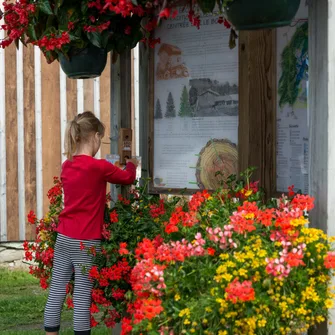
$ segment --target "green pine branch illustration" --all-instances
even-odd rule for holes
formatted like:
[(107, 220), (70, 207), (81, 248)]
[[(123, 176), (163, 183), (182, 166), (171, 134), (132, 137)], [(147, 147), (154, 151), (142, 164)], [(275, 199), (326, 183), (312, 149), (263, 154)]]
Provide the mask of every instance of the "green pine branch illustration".
[(302, 80), (308, 69), (306, 58), (308, 57), (308, 22), (305, 22), (299, 27), (297, 29), (288, 45), (285, 48), (281, 56), (281, 62), (282, 74), (279, 83), (278, 91), (280, 99), (279, 103), (280, 107), (284, 106), (285, 104), (294, 105), (299, 95), (299, 87)]

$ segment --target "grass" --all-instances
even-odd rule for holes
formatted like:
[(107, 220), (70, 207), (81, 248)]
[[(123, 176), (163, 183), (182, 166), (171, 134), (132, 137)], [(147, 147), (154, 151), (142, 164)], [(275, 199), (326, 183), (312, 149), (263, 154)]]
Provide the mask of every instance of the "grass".
[[(37, 280), (30, 275), (27, 270), (14, 270), (0, 267), (0, 335), (40, 335), (45, 334), (43, 330), (43, 314), (48, 292), (40, 288)], [(62, 322), (61, 335), (73, 335), (72, 324), (72, 318), (73, 312), (64, 308), (62, 315)], [(92, 335), (110, 335), (112, 331), (103, 326), (92, 329)]]

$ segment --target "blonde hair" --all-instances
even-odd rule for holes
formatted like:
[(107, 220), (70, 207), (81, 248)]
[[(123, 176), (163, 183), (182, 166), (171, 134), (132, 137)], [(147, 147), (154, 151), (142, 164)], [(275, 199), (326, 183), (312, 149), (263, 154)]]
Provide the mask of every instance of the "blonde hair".
[(83, 113), (79, 114), (72, 120), (68, 123), (65, 135), (65, 141), (64, 145), (65, 149), (65, 154), (70, 161), (77, 148), (79, 143), (86, 143), (90, 141), (92, 136), (96, 133), (99, 133), (103, 138), (105, 131), (105, 127), (101, 121), (90, 111), (86, 111)]

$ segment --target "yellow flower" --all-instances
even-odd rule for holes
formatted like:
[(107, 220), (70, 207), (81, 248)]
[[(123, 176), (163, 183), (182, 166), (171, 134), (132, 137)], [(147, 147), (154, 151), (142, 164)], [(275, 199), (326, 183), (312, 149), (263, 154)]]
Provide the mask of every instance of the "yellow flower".
[(317, 316), (316, 319), (317, 323), (320, 323), (325, 321), (325, 318), (322, 316)]
[(325, 305), (327, 309), (329, 309), (333, 307), (333, 301), (330, 299), (326, 299), (325, 301)]
[(290, 224), (295, 227), (302, 226), (303, 226), (308, 223), (308, 219), (307, 221), (304, 217), (300, 217), (299, 219), (294, 219), (290, 221)]
[(248, 271), (242, 268), (238, 270), (238, 272), (239, 276), (246, 277), (247, 279), (248, 275)]
[(180, 295), (178, 294), (177, 293), (174, 297), (175, 302), (176, 301), (179, 301), (180, 299)]
[(205, 310), (206, 312), (211, 313), (212, 311), (212, 309), (210, 307), (206, 307)]
[(190, 319), (185, 319), (184, 322), (185, 325), (187, 325), (191, 323), (189, 320)]
[(186, 309), (181, 310), (179, 314), (179, 317), (183, 317), (185, 315), (188, 317), (190, 315), (190, 311), (189, 308), (184, 308)]
[(248, 197), (254, 192), (252, 190), (248, 190), (245, 194), (246, 197)]
[(193, 327), (190, 331), (191, 333), (195, 333), (195, 329)]
[(228, 333), (225, 329), (224, 331), (220, 330), (218, 334), (219, 335), (228, 335)]
[(260, 319), (262, 320), (258, 320), (258, 326), (261, 327), (265, 327), (265, 326), (267, 322), (265, 319)]

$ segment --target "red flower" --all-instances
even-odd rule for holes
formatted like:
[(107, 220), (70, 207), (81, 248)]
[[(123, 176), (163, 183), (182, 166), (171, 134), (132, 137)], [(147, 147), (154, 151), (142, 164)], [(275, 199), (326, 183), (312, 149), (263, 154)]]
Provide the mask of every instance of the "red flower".
[(200, 29), (200, 24), (201, 22), (199, 16), (195, 16), (194, 14), (195, 14), (193, 10), (190, 10), (188, 14), (189, 21), (190, 21), (192, 25), (197, 27), (197, 29)]
[(288, 195), (290, 197), (291, 197), (295, 195), (294, 189), (294, 185), (292, 185), (288, 187), (288, 192), (289, 190)]
[(75, 26), (74, 27), (74, 22), (70, 22), (72, 21), (68, 22), (68, 29), (69, 31), (73, 30)]
[(121, 255), (125, 255), (130, 253), (129, 252), (126, 248), (127, 248), (127, 243), (123, 242), (121, 243), (120, 244), (119, 254)]
[(85, 246), (81, 240), (80, 242), (80, 250), (84, 250), (85, 248)]
[(335, 269), (335, 252), (328, 252), (328, 253), (324, 260), (324, 264), (327, 269)]
[(210, 247), (208, 248), (207, 249), (208, 255), (213, 256), (215, 255), (215, 249)]
[(164, 200), (162, 199), (161, 198), (159, 205), (153, 204), (154, 205), (150, 205), (150, 214), (152, 218), (156, 218), (160, 216), (165, 214)]
[(252, 286), (252, 282), (250, 281), (239, 282), (236, 278), (233, 282), (229, 283), (228, 287), (225, 290), (227, 294), (227, 300), (229, 300), (234, 304), (240, 301), (242, 302), (254, 300), (255, 298), (255, 292)]
[(228, 29), (232, 28), (231, 27), (231, 25), (225, 18), (224, 22), (224, 26)]
[(47, 289), (48, 287), (47, 278), (43, 277), (41, 278), (40, 279), (40, 287), (43, 289)]
[(92, 317), (94, 316), (91, 316), (90, 323), (92, 328), (96, 327), (98, 324), (98, 322)]
[(33, 259), (32, 254), (30, 251), (26, 251), (25, 254), (25, 260), (30, 261), (34, 260)]
[(305, 264), (302, 259), (303, 259), (304, 255), (303, 256), (302, 252), (289, 252), (286, 257), (285, 261), (292, 267), (296, 267), (300, 265), (304, 266)]
[(303, 211), (309, 211), (313, 209), (314, 207), (314, 198), (309, 196), (310, 195), (303, 195), (297, 194), (293, 199), (291, 203), (293, 207), (294, 208), (298, 208)]
[(97, 305), (93, 303), (91, 303), (90, 311), (92, 314), (100, 312), (99, 311), (99, 309)]
[(118, 222), (118, 215), (116, 211), (117, 210), (113, 210), (110, 214), (110, 218), (111, 222), (116, 223)]
[(31, 210), (28, 214), (27, 216), (28, 220), (29, 223), (31, 224), (35, 224), (37, 220), (37, 218), (34, 212), (34, 211)]
[(170, 8), (166, 8), (164, 9), (159, 13), (159, 17), (162, 18), (168, 19), (170, 17), (171, 13), (171, 9)]
[(116, 289), (112, 289), (112, 297), (116, 300), (121, 300), (123, 299), (125, 294), (125, 290), (120, 289), (118, 288), (119, 289), (114, 290)]
[(90, 253), (94, 256), (96, 256), (96, 247), (95, 246), (91, 246), (90, 249)]
[(90, 270), (89, 271), (89, 277), (93, 279), (98, 279), (100, 274), (99, 275), (99, 271), (97, 267), (98, 266), (92, 266)]
[(74, 308), (73, 299), (70, 297), (68, 297), (66, 301), (67, 306), (69, 309), (73, 309)]

